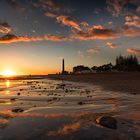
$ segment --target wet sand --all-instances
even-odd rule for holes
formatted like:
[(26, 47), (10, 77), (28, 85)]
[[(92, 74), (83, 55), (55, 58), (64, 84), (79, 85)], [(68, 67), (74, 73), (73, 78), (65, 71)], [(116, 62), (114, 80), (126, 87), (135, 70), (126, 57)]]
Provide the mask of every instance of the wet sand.
[(69, 81), (83, 82), (90, 83), (94, 85), (99, 85), (103, 87), (105, 89), (103, 90), (113, 91), (126, 92), (132, 94), (140, 94), (140, 72), (110, 72), (108, 73), (98, 73), (88, 74), (70, 75), (62, 75), (64, 76), (58, 75), (48, 75), (49, 78), (54, 79), (61, 80), (63, 79)]
[[(107, 140), (139, 140), (140, 138), (140, 94), (130, 94), (123, 92), (109, 91), (105, 90), (102, 86), (86, 83), (82, 83), (63, 81), (59, 80), (39, 79), (35, 80), (4, 80), (0, 81), (0, 140), (28, 140), (32, 139), (41, 140), (79, 140), (98, 140), (102, 139)], [(108, 115), (114, 117), (117, 121), (117, 129), (111, 129), (97, 124), (96, 119), (104, 115)]]

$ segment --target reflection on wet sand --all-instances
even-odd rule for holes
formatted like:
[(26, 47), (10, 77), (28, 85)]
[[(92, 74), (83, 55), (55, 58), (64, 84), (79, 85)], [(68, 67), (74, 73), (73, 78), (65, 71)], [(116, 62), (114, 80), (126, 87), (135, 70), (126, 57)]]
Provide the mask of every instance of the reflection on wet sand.
[(5, 93), (6, 95), (10, 95), (10, 90), (6, 90)]
[(10, 86), (10, 81), (8, 79), (6, 82), (6, 87), (9, 88)]
[[(30, 138), (34, 138), (36, 135), (36, 139), (39, 140), (40, 138), (47, 139), (56, 139), (61, 140), (63, 136), (64, 140), (70, 139), (67, 137), (71, 136), (73, 140), (74, 139), (76, 138), (81, 140), (84, 135), (84, 139), (88, 140), (93, 139), (103, 139), (105, 135), (107, 140), (113, 140), (111, 139), (122, 140), (133, 140), (137, 140), (139, 137), (138, 131), (139, 132), (138, 124), (134, 125), (132, 121), (125, 119), (120, 118), (116, 118), (118, 122), (118, 129), (114, 130), (98, 125), (95, 120), (100, 116), (102, 116), (107, 113), (83, 113), (75, 114), (77, 113), (67, 114), (30, 114), (18, 113), (20, 114), (14, 113), (10, 113), (10, 111), (1, 113), (0, 116), (3, 117), (3, 121), (0, 121), (0, 125), (6, 124), (4, 128), (0, 130), (0, 132), (6, 132), (10, 134), (10, 133), (6, 131), (10, 130), (14, 133), (13, 138), (15, 138), (19, 137), (24, 133), (23, 137), (28, 136), (30, 136)], [(4, 137), (10, 138), (8, 136), (4, 135), (4, 133), (0, 134)], [(40, 136), (39, 134), (43, 132), (44, 134)], [(30, 135), (31, 130), (33, 135)], [(113, 114), (109, 113), (111, 114), (107, 114), (112, 116)], [(16, 134), (14, 131), (12, 130), (16, 130)], [(25, 130), (28, 128), (28, 131)]]
[(8, 99), (1, 99), (0, 102), (1, 107), (3, 105), (11, 105), (11, 101)]
[(5, 119), (0, 119), (0, 128), (6, 128), (4, 127), (8, 126), (9, 122), (9, 120)]
[(67, 124), (66, 124), (60, 128), (56, 131), (52, 131), (48, 132), (48, 136), (62, 135), (65, 135), (71, 133), (75, 131), (78, 131), (80, 129), (81, 125), (79, 122), (75, 122), (77, 123)]
[(10, 85), (10, 81), (8, 80), (6, 80), (5, 84), (6, 88), (5, 93), (6, 95), (10, 95), (10, 90), (9, 89)]
[[(81, 84), (70, 82), (61, 83), (61, 81), (58, 81), (45, 79), (43, 80), (28, 80), (1, 81), (0, 83), (3, 87), (3, 90), (0, 91), (0, 119), (2, 119), (0, 122), (0, 138), (5, 137), (5, 135), (8, 140), (11, 136), (14, 140), (15, 139), (24, 133), (26, 134), (25, 139), (36, 137), (36, 139), (39, 139), (38, 135), (41, 133), (43, 135), (41, 139), (82, 139), (84, 135), (86, 137), (83, 139), (103, 139), (103, 136), (105, 136), (110, 140), (115, 136), (117, 140), (122, 140), (125, 138), (126, 140), (139, 138), (138, 133), (140, 129), (140, 118), (139, 120), (140, 114), (140, 102), (139, 104), (140, 96), (138, 95), (134, 95), (122, 93), (107, 91), (103, 91), (101, 87), (87, 84)], [(107, 115), (112, 116), (117, 120), (118, 124), (117, 130), (113, 130), (104, 127), (99, 124), (97, 124), (95, 120), (103, 115)], [(18, 127), (19, 133), (15, 133), (17, 129)], [(30, 135), (31, 130), (34, 134)]]

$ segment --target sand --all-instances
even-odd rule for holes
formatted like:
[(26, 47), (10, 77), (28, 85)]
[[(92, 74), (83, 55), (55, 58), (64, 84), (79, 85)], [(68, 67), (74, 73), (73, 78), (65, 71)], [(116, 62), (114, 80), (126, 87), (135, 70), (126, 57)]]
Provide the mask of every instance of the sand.
[[(111, 91), (105, 90), (102, 86), (98, 85), (94, 85), (91, 83), (84, 83), (63, 81), (59, 80), (41, 79), (35, 79), (31, 80), (1, 80), (0, 83), (0, 140), (7, 140), (11, 139), (26, 140), (34, 139), (39, 140), (74, 140), (78, 139), (83, 140), (89, 140), (93, 139), (98, 140), (102, 139), (109, 140), (138, 140), (140, 137), (140, 94), (129, 94), (124, 92), (116, 91)], [(104, 115), (108, 115), (114, 117), (118, 122), (116, 130), (104, 127), (96, 123), (97, 118)]]
[(62, 75), (64, 76), (58, 75), (49, 75), (48, 77), (52, 79), (56, 79), (59, 80), (63, 79), (69, 81), (83, 82), (90, 83), (94, 85), (98, 85), (103, 86), (101, 87), (105, 89), (103, 90), (113, 91), (126, 92), (132, 94), (140, 94), (140, 72), (109, 72), (107, 73), (98, 73), (88, 74), (70, 75)]

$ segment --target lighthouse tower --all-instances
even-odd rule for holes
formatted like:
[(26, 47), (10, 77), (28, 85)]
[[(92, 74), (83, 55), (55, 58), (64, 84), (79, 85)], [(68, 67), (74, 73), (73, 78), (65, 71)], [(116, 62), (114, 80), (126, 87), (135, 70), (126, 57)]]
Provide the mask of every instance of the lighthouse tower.
[(64, 57), (62, 60), (62, 74), (66, 73), (65, 72), (65, 66)]

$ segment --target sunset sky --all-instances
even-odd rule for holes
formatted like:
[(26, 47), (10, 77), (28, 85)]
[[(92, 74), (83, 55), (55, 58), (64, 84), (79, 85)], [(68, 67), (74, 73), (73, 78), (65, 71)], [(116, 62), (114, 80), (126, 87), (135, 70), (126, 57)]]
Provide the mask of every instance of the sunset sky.
[(115, 57), (121, 54), (124, 55), (135, 54), (140, 61), (140, 0), (0, 0), (0, 73), (1, 75), (5, 69), (10, 69), (17, 74), (42, 74), (55, 73), (61, 70), (61, 62), (62, 58), (65, 58), (67, 70), (72, 70), (72, 67), (80, 64), (91, 67), (94, 65), (102, 65), (111, 62), (115, 65)]

